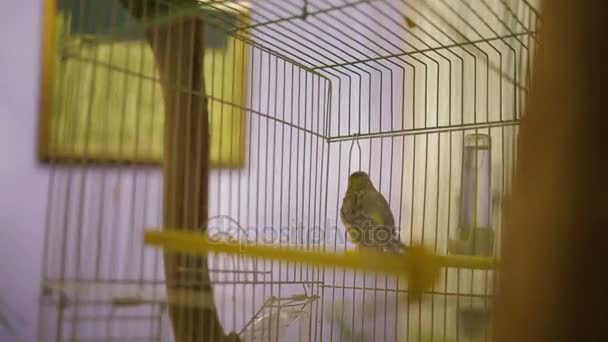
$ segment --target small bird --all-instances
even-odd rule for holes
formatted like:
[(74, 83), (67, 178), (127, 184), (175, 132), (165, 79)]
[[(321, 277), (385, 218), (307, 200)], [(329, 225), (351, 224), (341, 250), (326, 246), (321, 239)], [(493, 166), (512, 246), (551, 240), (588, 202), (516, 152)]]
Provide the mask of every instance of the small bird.
[(378, 249), (386, 252), (399, 253), (407, 248), (399, 239), (396, 233), (395, 221), (387, 201), (380, 192), (376, 190), (370, 178), (365, 172), (358, 171), (351, 174), (349, 178), (347, 191), (344, 197), (340, 212), (342, 221), (352, 241), (356, 243), (359, 247)]

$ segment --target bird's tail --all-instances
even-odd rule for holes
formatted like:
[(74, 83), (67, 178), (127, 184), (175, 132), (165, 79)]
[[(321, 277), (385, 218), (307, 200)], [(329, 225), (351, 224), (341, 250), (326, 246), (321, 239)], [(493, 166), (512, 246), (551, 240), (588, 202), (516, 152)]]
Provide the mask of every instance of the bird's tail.
[(390, 240), (385, 247), (384, 250), (388, 252), (399, 254), (406, 251), (407, 250), (407, 246), (401, 242), (401, 241), (396, 238)]

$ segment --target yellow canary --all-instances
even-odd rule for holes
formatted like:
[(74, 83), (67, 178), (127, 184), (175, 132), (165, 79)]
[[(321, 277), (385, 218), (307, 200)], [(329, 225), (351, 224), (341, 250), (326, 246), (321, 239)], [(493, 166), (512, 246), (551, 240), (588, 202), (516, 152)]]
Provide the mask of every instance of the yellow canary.
[(370, 248), (396, 253), (400, 252), (406, 248), (404, 244), (400, 241), (396, 233), (395, 221), (387, 201), (380, 192), (376, 190), (369, 176), (365, 172), (359, 171), (351, 174), (348, 181), (348, 187), (344, 197), (340, 213), (342, 221), (352, 241), (356, 243), (359, 247)]

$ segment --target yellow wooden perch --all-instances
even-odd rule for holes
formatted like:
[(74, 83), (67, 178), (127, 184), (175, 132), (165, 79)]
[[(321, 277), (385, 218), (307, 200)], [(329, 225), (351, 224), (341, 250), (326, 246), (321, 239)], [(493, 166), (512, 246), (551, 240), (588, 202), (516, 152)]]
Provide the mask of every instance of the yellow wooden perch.
[(432, 286), (442, 267), (488, 270), (493, 269), (497, 266), (497, 258), (489, 257), (467, 256), (444, 256), (434, 255), (422, 247), (410, 247), (407, 254), (397, 255), (352, 250), (341, 253), (335, 253), (325, 252), (320, 249), (310, 249), (290, 248), (267, 245), (209, 240), (204, 234), (199, 233), (174, 230), (146, 230), (144, 240), (147, 245), (159, 247), (168, 252), (178, 252), (188, 254), (205, 254), (209, 253), (228, 254), (250, 257), (256, 257), (279, 261), (304, 263), (315, 266), (338, 267), (385, 273), (407, 278), (410, 292), (419, 292)]

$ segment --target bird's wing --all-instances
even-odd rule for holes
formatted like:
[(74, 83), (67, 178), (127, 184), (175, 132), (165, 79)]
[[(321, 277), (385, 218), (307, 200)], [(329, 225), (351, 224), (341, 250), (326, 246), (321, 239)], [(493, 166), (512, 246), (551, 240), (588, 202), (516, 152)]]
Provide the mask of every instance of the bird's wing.
[(397, 232), (397, 226), (396, 228), (394, 217), (388, 203), (382, 194), (376, 191), (375, 195), (375, 199), (373, 202), (377, 204), (375, 210), (371, 210), (377, 214), (373, 215), (379, 217), (375, 220), (381, 221), (383, 226), (389, 228), (392, 235), (392, 239), (387, 242), (384, 246), (384, 250), (394, 253), (399, 253), (402, 251), (407, 250), (407, 247), (399, 239)]
[(371, 220), (373, 225), (380, 225), (393, 228), (394, 229), (395, 225), (394, 218), (389, 205), (383, 195), (380, 192), (374, 191), (367, 195), (371, 197), (365, 201), (371, 204), (371, 206), (368, 210), (368, 214)]

